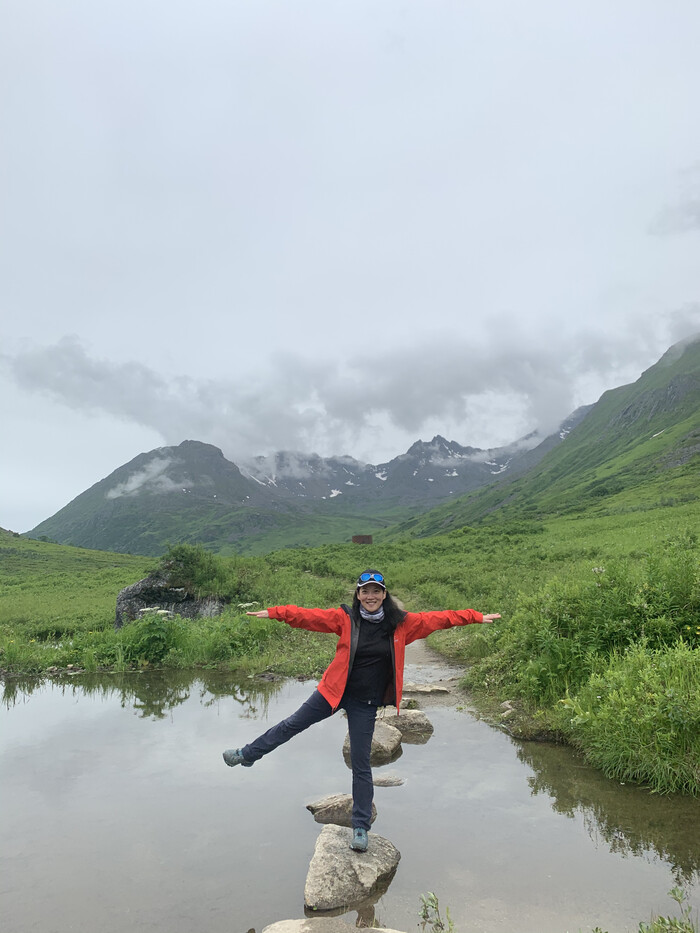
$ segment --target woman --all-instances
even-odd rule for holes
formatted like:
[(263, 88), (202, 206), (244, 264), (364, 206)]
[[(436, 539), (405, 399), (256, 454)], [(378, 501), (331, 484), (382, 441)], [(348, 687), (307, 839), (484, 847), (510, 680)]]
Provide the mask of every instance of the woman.
[(415, 613), (401, 611), (389, 593), (383, 575), (376, 570), (367, 570), (358, 577), (352, 608), (345, 606), (332, 609), (307, 609), (294, 606), (278, 606), (246, 614), (264, 618), (278, 619), (295, 628), (332, 633), (339, 636), (334, 658), (326, 670), (314, 694), (293, 714), (244, 747), (223, 752), (226, 765), (251, 767), (259, 759), (313, 724), (329, 717), (341, 707), (347, 714), (350, 743), (353, 806), (352, 813), (353, 839), (350, 847), (357, 851), (367, 851), (374, 788), (369, 757), (378, 706), (391, 704), (400, 709), (403, 680), (405, 646), (437, 630), (474, 623), (491, 622), (501, 617), (497, 614), (484, 615), (472, 609)]

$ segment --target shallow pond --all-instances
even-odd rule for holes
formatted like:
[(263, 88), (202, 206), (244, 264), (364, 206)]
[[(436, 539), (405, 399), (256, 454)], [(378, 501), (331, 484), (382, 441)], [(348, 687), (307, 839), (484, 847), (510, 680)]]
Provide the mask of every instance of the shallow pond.
[[(314, 683), (242, 684), (217, 674), (141, 674), (92, 677), (81, 675), (60, 683), (6, 685), (0, 720), (0, 929), (5, 933), (40, 933), (154, 931), (165, 933), (242, 933), (279, 920), (304, 917), (303, 890), (309, 863), (320, 829), (304, 805), (327, 794), (350, 791), (350, 773), (341, 754), (346, 722), (338, 715), (306, 732), (251, 769), (228, 769), (220, 759), (223, 748), (242, 744), (297, 707), (313, 689)], [(378, 817), (373, 829), (398, 847), (403, 857), (390, 887), (373, 905), (346, 913), (348, 923), (374, 923), (407, 931), (419, 930), (420, 893), (434, 891), (459, 931), (507, 931), (511, 933), (564, 933), (601, 927), (612, 932), (637, 930), (638, 922), (675, 909), (666, 892), (680, 882), (695, 910), (700, 906), (700, 800), (654, 797), (644, 790), (605, 780), (565, 748), (514, 741), (460, 709), (438, 707), (427, 710), (436, 730), (426, 745), (404, 745), (401, 758), (375, 772), (401, 776), (403, 785), (376, 789)]]

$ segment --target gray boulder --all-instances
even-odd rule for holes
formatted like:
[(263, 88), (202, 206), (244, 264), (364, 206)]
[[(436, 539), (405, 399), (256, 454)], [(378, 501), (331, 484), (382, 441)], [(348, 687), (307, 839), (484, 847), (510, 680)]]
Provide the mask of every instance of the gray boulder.
[(383, 716), (381, 722), (400, 731), (402, 736), (402, 740), (408, 744), (423, 744), (428, 741), (434, 730), (433, 725), (423, 710), (403, 710), (398, 714), (395, 707), (387, 707)]
[(332, 910), (341, 907), (349, 908), (364, 901), (378, 891), (385, 891), (391, 883), (401, 857), (399, 852), (388, 840), (374, 833), (368, 833), (369, 845), (366, 852), (360, 853), (350, 850), (351, 830), (328, 824), (322, 830), (317, 840), (307, 876), (304, 894), (306, 908), (317, 910)]
[(145, 611), (165, 611), (184, 618), (209, 617), (219, 615), (225, 607), (226, 601), (219, 597), (209, 597), (198, 599), (182, 587), (172, 587), (165, 575), (153, 574), (121, 590), (117, 597), (114, 628), (118, 629), (128, 622), (142, 618)]
[[(372, 741), (370, 760), (372, 766), (384, 764), (394, 760), (401, 754), (401, 732), (392, 726), (384, 724), (381, 720), (377, 720)], [(343, 755), (347, 764), (350, 764), (350, 743), (349, 734), (347, 734), (343, 746)]]
[(398, 714), (395, 707), (386, 707), (385, 712), (380, 721), (386, 724), (398, 729), (404, 737), (408, 735), (417, 733), (424, 734), (432, 734), (434, 730), (433, 725), (424, 711), (417, 709), (402, 710), (400, 714)]
[[(312, 813), (316, 822), (326, 824), (333, 824), (348, 827), (352, 827), (352, 796), (347, 794), (334, 794), (307, 805), (307, 809)], [(375, 822), (377, 814), (376, 807), (373, 803), (371, 821)]]

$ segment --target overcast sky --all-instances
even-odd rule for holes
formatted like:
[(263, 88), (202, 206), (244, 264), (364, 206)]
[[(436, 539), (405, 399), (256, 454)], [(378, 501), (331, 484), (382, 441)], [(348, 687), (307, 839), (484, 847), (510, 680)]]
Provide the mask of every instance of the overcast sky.
[(216, 444), (235, 462), (282, 448), (382, 462), (439, 433), (464, 445), (497, 447), (536, 429), (546, 433), (579, 405), (596, 401), (605, 390), (634, 380), (672, 344), (700, 330), (700, 55), (700, 6), (696, 0), (528, 0), (279, 0), (5, 0), (0, 9), (0, 395), (2, 410), (0, 526), (25, 532), (138, 453), (191, 438)]

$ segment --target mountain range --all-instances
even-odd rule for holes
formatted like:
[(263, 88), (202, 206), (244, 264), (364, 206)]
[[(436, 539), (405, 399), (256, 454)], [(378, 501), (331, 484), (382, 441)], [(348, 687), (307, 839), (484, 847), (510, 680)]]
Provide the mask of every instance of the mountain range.
[(481, 450), (436, 436), (430, 442), (417, 441), (403, 454), (384, 464), (366, 464), (349, 457), (325, 457), (285, 451), (236, 465), (214, 446), (193, 440), (143, 453), (111, 473), (28, 533), (32, 537), (103, 550), (158, 555), (172, 542), (199, 542), (221, 553), (260, 553), (286, 546), (308, 546), (345, 541), (357, 534), (429, 534), (477, 521), (504, 510), (525, 517), (607, 502), (643, 484), (646, 491), (682, 477), (695, 479), (700, 448), (700, 336), (674, 346), (634, 383), (606, 392), (597, 403), (577, 410), (550, 436), (543, 440), (532, 435), (495, 450)]

